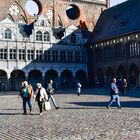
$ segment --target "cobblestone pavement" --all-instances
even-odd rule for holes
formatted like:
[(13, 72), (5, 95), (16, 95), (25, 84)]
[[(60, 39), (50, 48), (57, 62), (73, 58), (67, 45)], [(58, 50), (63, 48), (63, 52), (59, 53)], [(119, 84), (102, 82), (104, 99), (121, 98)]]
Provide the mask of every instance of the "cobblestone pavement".
[(109, 109), (105, 107), (110, 98), (104, 93), (89, 90), (85, 90), (81, 96), (78, 96), (72, 92), (64, 91), (67, 93), (61, 92), (54, 95), (61, 108), (57, 110), (54, 109), (44, 112), (42, 116), (39, 115), (39, 110), (36, 102), (33, 101), (33, 111), (31, 115), (22, 115), (22, 100), (17, 98), (17, 93), (5, 94), (7, 93), (0, 94), (0, 140), (140, 140), (140, 98), (136, 97), (121, 97), (121, 103), (123, 107), (122, 109), (118, 109), (115, 105)]

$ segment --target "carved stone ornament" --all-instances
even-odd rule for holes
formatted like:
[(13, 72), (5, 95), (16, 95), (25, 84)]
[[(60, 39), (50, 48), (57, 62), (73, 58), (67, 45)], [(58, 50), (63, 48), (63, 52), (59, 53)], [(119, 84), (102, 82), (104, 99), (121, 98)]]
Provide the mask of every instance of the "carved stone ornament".
[(15, 16), (19, 15), (20, 11), (17, 5), (13, 5), (9, 8), (10, 14)]

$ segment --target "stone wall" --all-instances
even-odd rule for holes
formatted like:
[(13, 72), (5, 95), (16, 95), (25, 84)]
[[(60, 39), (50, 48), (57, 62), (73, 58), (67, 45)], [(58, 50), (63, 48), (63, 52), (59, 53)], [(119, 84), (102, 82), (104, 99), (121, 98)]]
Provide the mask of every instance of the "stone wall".
[[(46, 15), (49, 9), (52, 13), (54, 12), (53, 16), (52, 21), (51, 21), (54, 26), (57, 26), (61, 24), (65, 27), (67, 27), (73, 24), (73, 25), (82, 27), (83, 28), (87, 28), (91, 30), (93, 29), (96, 23), (98, 18), (103, 10), (107, 8), (106, 2), (102, 2), (97, 0), (91, 1), (81, 1), (75, 0), (71, 1), (65, 0), (60, 0), (53, 3), (53, 1), (47, 0), (33, 0), (38, 4), (40, 8), (39, 15)], [(27, 0), (6, 0), (4, 1), (0, 0), (2, 1), (0, 5), (1, 12), (0, 13), (0, 20), (4, 19), (7, 15), (8, 15), (15, 20), (22, 19), (22, 18), (27, 22), (29, 23), (36, 19), (34, 18), (36, 17), (31, 16), (26, 12), (25, 7)], [(66, 13), (66, 9), (72, 8), (73, 5), (77, 7), (79, 9), (80, 15), (75, 19), (69, 19)], [(19, 11), (14, 10), (16, 9), (18, 9), (12, 6), (13, 5), (18, 7)], [(11, 14), (11, 12), (16, 12), (14, 11), (18, 12), (14, 15), (14, 13)], [(11, 5), (12, 7), (11, 11), (9, 10), (10, 7), (11, 9)], [(71, 7), (68, 7), (69, 6)]]

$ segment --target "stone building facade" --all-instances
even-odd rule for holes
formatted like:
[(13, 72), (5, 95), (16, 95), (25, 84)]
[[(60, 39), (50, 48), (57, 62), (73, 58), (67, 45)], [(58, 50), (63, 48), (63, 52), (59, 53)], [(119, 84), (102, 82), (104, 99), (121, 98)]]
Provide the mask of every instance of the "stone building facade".
[[(23, 0), (13, 1), (6, 0), (0, 4), (1, 9), (0, 18), (1, 19), (0, 24), (0, 91), (5, 90), (18, 90), (20, 84), (23, 80), (27, 80), (35, 88), (37, 82), (40, 82), (46, 87), (48, 80), (53, 79), (56, 88), (72, 88), (76, 86), (75, 82), (80, 81), (83, 86), (87, 86), (88, 75), (87, 64), (87, 51), (85, 48), (85, 44), (88, 38), (85, 34), (95, 26), (88, 21), (93, 20), (92, 16), (94, 16), (95, 24), (102, 10), (106, 8), (106, 2), (94, 1), (81, 1), (73, 0), (75, 1), (63, 0), (58, 1), (42, 0), (38, 1), (34, 0), (37, 4), (39, 8), (38, 14), (34, 16), (28, 14), (24, 7), (27, 1)], [(79, 9), (80, 13), (75, 19), (70, 19), (66, 13), (65, 9), (69, 6), (75, 6)], [(91, 4), (91, 9), (87, 8)]]
[(110, 0), (101, 0), (103, 1), (97, 0), (6, 0), (1, 2), (0, 7), (1, 11), (0, 15), (0, 19), (2, 19), (6, 17), (8, 15), (16, 21), (23, 21), (29, 23), (31, 23), (35, 18), (33, 14), (28, 13), (26, 9), (25, 8), (28, 1), (32, 1), (38, 6), (38, 10), (37, 14), (35, 11), (35, 15), (41, 15), (49, 17), (48, 16), (48, 15), (52, 17), (53, 18), (49, 19), (52, 26), (58, 26), (63, 25), (64, 27), (68, 27), (72, 25), (79, 26), (85, 28), (91, 29), (92, 30), (98, 19), (98, 18), (103, 10), (107, 8), (109, 2), (108, 1)]
[(129, 87), (133, 87), (134, 88), (139, 87), (140, 83), (140, 23), (139, 25), (140, 15), (138, 14), (140, 11), (140, 1), (138, 0), (128, 0), (128, 1), (108, 9), (104, 11), (101, 15), (93, 32), (92, 36), (89, 41), (88, 51), (89, 57), (88, 55), (89, 64), (90, 70), (89, 68), (90, 82), (91, 86), (97, 86), (98, 83), (100, 87), (109, 86), (110, 84), (110, 80), (114, 77), (121, 80), (125, 78), (127, 79)]

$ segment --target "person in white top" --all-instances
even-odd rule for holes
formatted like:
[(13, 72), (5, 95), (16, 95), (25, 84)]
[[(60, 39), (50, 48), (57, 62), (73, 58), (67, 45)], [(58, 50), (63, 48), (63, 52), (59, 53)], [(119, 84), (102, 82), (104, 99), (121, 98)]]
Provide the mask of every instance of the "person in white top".
[(119, 91), (117, 86), (116, 83), (116, 78), (114, 78), (112, 79), (111, 88), (111, 100), (110, 100), (108, 105), (107, 106), (108, 109), (114, 101), (116, 101), (119, 109), (120, 108), (121, 108), (119, 95)]
[(79, 81), (77, 84), (77, 95), (80, 96), (81, 90), (82, 85), (81, 84)]
[(48, 100), (48, 98), (45, 88), (42, 87), (41, 83), (37, 83), (37, 88), (35, 92), (35, 97), (34, 97), (38, 104), (40, 112), (40, 115), (42, 115), (43, 107), (43, 102)]

